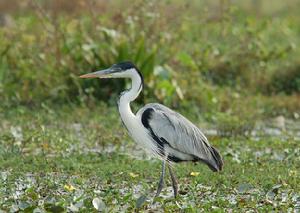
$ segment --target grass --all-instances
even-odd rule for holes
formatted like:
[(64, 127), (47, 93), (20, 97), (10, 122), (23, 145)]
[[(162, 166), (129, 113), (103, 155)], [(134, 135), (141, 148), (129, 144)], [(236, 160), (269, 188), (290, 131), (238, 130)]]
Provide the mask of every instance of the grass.
[[(23, 13), (9, 12), (11, 21), (0, 28), (0, 56), (0, 98), (8, 106), (23, 104), (36, 106), (45, 101), (56, 103), (91, 101), (95, 99), (108, 101), (112, 94), (116, 95), (128, 82), (112, 81), (83, 81), (76, 77), (84, 73), (108, 67), (115, 63), (127, 60), (133, 61), (143, 74), (147, 83), (143, 99), (139, 99), (140, 103), (155, 100), (174, 107), (192, 104), (206, 113), (210, 108), (213, 113), (229, 109), (224, 101), (229, 94), (235, 94), (255, 99), (259, 98), (263, 108), (275, 107), (263, 114), (285, 115), (292, 117), (294, 110), (299, 108), (299, 94), (300, 88), (299, 71), (299, 48), (300, 43), (299, 26), (299, 1), (290, 0), (285, 4), (268, 0), (264, 0), (261, 4), (262, 8), (253, 7), (253, 1), (238, 2), (220, 1), (214, 3), (193, 1), (189, 3), (174, 1), (171, 6), (168, 2), (160, 1), (146, 2), (131, 0), (126, 4), (117, 1), (101, 3), (85, 1), (71, 5), (65, 0), (58, 3), (51, 1), (33, 1), (23, 8)], [(206, 106), (213, 100), (222, 100), (213, 103), (216, 107)], [(263, 100), (274, 97), (275, 104)], [(282, 96), (291, 100), (293, 101), (281, 101)], [(274, 5), (274, 11), (270, 8), (264, 5)], [(261, 13), (258, 18), (256, 11)]]
[[(0, 179), (0, 210), (7, 211), (17, 209), (26, 212), (37, 210), (53, 212), (72, 211), (87, 212), (96, 211), (92, 203), (95, 198), (99, 198), (98, 205), (99, 209), (103, 208), (110, 212), (124, 211), (131, 212), (138, 208), (142, 211), (157, 210), (163, 209), (168, 212), (177, 212), (181, 210), (188, 212), (196, 212), (200, 210), (220, 212), (232, 210), (237, 211), (253, 210), (264, 211), (291, 211), (299, 205), (299, 167), (300, 157), (299, 140), (293, 137), (276, 138), (272, 137), (252, 138), (238, 137), (224, 138), (214, 137), (210, 138), (211, 143), (217, 147), (223, 155), (225, 163), (224, 170), (220, 173), (214, 173), (201, 164), (179, 164), (174, 167), (180, 183), (180, 195), (177, 199), (172, 198), (171, 184), (168, 180), (161, 197), (157, 198), (155, 203), (152, 202), (160, 171), (160, 162), (155, 159), (147, 159), (142, 151), (130, 140), (120, 122), (115, 108), (109, 108), (101, 103), (99, 107), (83, 107), (61, 106), (61, 108), (45, 106), (41, 109), (30, 109), (22, 107), (6, 110), (6, 114), (1, 114), (0, 157), (1, 174)], [(200, 174), (192, 176), (190, 172), (198, 172)]]
[[(284, 2), (270, 0), (256, 1), (175, 1), (122, 1), (37, 1), (28, 0), (21, 4), (16, 0), (1, 4), (0, 27), (0, 212), (95, 212), (100, 209), (109, 212), (157, 211), (176, 212), (229, 212), (260, 211), (291, 212), (300, 208), (299, 179), (300, 174), (299, 125), (300, 91), (299, 60), (300, 30), (299, 0), (288, 0)], [(130, 82), (116, 80), (106, 81), (78, 79), (78, 75), (110, 66), (123, 60), (131, 60), (139, 67), (145, 78), (145, 86), (142, 96), (135, 102), (134, 109), (148, 102), (160, 102), (184, 114), (192, 121), (205, 129), (214, 129), (219, 134), (208, 139), (219, 149), (225, 160), (224, 172), (212, 173), (205, 165), (181, 164), (175, 166), (180, 185), (180, 196), (174, 200), (169, 179), (161, 197), (152, 202), (160, 171), (160, 162), (149, 157), (131, 141), (121, 124), (115, 105), (116, 97)], [(254, 129), (263, 124), (267, 120), (283, 129), (281, 136), (250, 136)], [(292, 126), (295, 132), (289, 131)]]

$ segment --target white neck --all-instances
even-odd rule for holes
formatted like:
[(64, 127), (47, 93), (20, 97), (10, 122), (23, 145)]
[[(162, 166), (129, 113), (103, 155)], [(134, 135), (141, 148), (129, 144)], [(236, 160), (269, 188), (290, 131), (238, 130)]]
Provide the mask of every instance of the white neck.
[(130, 106), (130, 102), (131, 102), (137, 98), (143, 87), (142, 76), (134, 69), (132, 69), (127, 72), (126, 78), (127, 77), (131, 78), (132, 82), (131, 89), (122, 93), (118, 104), (119, 112), (123, 123), (129, 132), (129, 133), (134, 140), (136, 142), (141, 145), (141, 146), (147, 150), (154, 150), (157, 148), (156, 147), (152, 140), (148, 137), (147, 136), (149, 133), (143, 125), (139, 117), (134, 114), (131, 110)]
[(130, 102), (134, 101), (138, 96), (142, 89), (143, 88), (142, 81), (141, 77), (134, 71), (133, 74), (130, 75), (131, 81), (132, 79), (132, 84), (130, 89), (126, 91), (121, 94), (119, 102), (119, 106), (122, 105), (126, 104), (130, 104)]
[(139, 74), (133, 69), (128, 77), (130, 77), (132, 81), (131, 89), (126, 91), (121, 94), (118, 104), (119, 111), (123, 122), (129, 131), (130, 131), (131, 127), (132, 127), (132, 120), (133, 122), (136, 118), (132, 111), (131, 112), (130, 103), (131, 102), (137, 98), (143, 87), (142, 80)]

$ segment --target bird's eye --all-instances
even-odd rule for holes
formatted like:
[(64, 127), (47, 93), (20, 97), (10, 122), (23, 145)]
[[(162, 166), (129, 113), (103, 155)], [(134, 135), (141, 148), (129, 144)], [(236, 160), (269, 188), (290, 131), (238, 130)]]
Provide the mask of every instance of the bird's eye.
[(119, 72), (126, 71), (122, 69), (123, 68), (118, 67), (117, 66), (116, 71)]
[(114, 64), (111, 68), (112, 72), (120, 72), (123, 70), (121, 68), (115, 65)]

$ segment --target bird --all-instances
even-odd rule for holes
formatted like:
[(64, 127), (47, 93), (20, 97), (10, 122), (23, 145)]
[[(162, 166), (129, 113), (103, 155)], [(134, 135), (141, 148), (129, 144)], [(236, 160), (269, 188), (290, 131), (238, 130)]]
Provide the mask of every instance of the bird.
[(140, 70), (130, 61), (127, 61), (114, 64), (109, 68), (102, 70), (86, 74), (80, 76), (80, 78), (127, 78), (131, 79), (131, 88), (122, 92), (119, 97), (118, 104), (118, 109), (122, 122), (129, 133), (133, 140), (143, 148), (149, 151), (157, 157), (162, 160), (162, 166), (161, 173), (155, 197), (159, 196), (164, 186), (164, 179), (167, 165), (171, 179), (175, 199), (178, 195), (178, 181), (172, 169), (174, 163), (187, 162), (201, 162), (207, 165), (212, 171), (217, 172), (222, 170), (223, 166), (223, 160), (218, 150), (210, 144), (205, 136), (199, 128), (182, 115), (163, 105), (158, 103), (149, 103), (137, 111), (136, 113), (132, 112), (130, 104), (137, 98), (143, 89), (144, 85), (144, 80)]

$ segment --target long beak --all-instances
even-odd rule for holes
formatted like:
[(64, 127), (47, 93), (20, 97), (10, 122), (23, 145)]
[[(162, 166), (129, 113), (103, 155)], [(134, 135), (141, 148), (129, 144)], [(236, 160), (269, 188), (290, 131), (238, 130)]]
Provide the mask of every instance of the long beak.
[(113, 70), (109, 68), (109, 69), (102, 70), (86, 74), (79, 76), (81, 78), (107, 78), (111, 77), (111, 72), (112, 74)]

